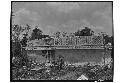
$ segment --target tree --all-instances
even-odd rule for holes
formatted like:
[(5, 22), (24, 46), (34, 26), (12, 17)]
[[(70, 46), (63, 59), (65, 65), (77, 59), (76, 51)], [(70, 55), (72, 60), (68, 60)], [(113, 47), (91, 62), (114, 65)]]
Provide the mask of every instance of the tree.
[(111, 57), (113, 61), (114, 55), (114, 37), (113, 36), (109, 36), (108, 34), (102, 32), (102, 34), (104, 39), (104, 43), (106, 46), (109, 42), (111, 44), (112, 48), (111, 53)]
[(112, 43), (110, 44), (113, 45), (113, 36), (109, 36), (108, 34), (104, 33), (102, 33), (102, 34), (104, 38), (104, 44)]
[[(27, 39), (28, 31), (26, 31), (30, 29), (28, 25), (25, 27), (25, 29), (21, 26), (17, 24), (15, 26), (14, 24), (11, 28), (12, 32), (11, 33), (11, 38), (12, 52), (12, 56), (11, 54), (12, 58), (12, 62), (13, 68), (15, 65), (16, 68), (20, 68), (25, 65), (27, 64), (24, 64), (28, 61), (26, 57), (27, 57), (27, 55), (22, 47), (24, 46), (25, 48), (27, 41)], [(25, 31), (27, 32), (24, 34), (23, 33), (24, 36), (22, 40), (21, 41), (20, 36), (24, 30)]]
[(31, 26), (27, 24), (26, 25), (25, 30), (25, 34), (29, 35), (28, 34), (28, 33), (31, 28)]
[(22, 31), (23, 33), (23, 30), (21, 26), (17, 25), (13, 25), (12, 28), (11, 38), (12, 48), (13, 56), (17, 56), (20, 55), (21, 51), (21, 45), (19, 36), (21, 33)]
[(38, 39), (40, 39), (42, 35), (43, 32), (39, 29), (38, 29), (37, 25), (34, 30), (33, 28), (33, 31), (31, 35), (31, 40)]
[(24, 36), (22, 40), (21, 39), (21, 43), (22, 47), (26, 47), (27, 46), (27, 42), (28, 38), (27, 39), (27, 34), (24, 34)]
[(15, 42), (20, 40), (19, 35), (20, 37), (20, 34), (25, 30), (19, 25), (13, 25), (12, 27), (12, 31), (11, 36), (13, 39), (11, 40)]
[(24, 30), (25, 30), (25, 33), (23, 35), (23, 39), (19, 42), (21, 42), (22, 47), (26, 47), (27, 45), (27, 41), (29, 40), (28, 35), (30, 29), (31, 29), (29, 25), (27, 23), (26, 26)]
[(79, 30), (76, 32), (75, 31), (75, 36), (92, 36), (94, 33), (94, 31), (87, 27), (83, 28), (85, 29)]

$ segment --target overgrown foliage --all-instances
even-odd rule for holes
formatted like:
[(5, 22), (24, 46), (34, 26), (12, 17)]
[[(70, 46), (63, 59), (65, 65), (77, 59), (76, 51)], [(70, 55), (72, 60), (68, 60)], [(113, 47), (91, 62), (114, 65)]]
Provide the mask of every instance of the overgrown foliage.
[(99, 65), (91, 66), (89, 64), (82, 66), (68, 66), (64, 65), (62, 69), (58, 70), (60, 69), (56, 69), (59, 68), (55, 65), (51, 67), (50, 65), (49, 67), (44, 64), (42, 64), (38, 66), (42, 68), (38, 70), (33, 70), (31, 69), (29, 70), (25, 68), (20, 69), (19, 77), (18, 75), (15, 79), (18, 80), (16, 79), (20, 80), (18, 79), (23, 80), (78, 80), (76, 79), (82, 75), (84, 75), (89, 79), (87, 80), (100, 81), (106, 81), (111, 80), (109, 81), (113, 80), (113, 76), (112, 67), (108, 67), (108, 65), (102, 66)]
[(83, 28), (85, 29), (79, 30), (76, 32), (75, 31), (75, 36), (90, 36), (94, 35), (94, 31), (87, 27)]
[[(103, 66), (98, 65), (92, 66), (89, 65), (89, 64), (82, 67), (82, 66), (77, 67), (75, 66), (68, 66), (64, 64), (64, 62), (63, 58), (59, 58), (58, 60), (53, 63), (52, 62), (52, 66), (46, 66), (45, 63), (40, 64), (36, 63), (33, 62), (29, 60), (25, 50), (26, 49), (22, 48), (27, 46), (27, 41), (33, 40), (36, 39), (40, 39), (45, 38), (50, 36), (48, 35), (43, 35), (43, 32), (39, 29), (36, 27), (32, 32), (31, 37), (28, 37), (28, 33), (31, 28), (32, 27), (27, 24), (25, 27), (25, 28), (19, 25), (13, 25), (12, 28), (11, 40), (12, 48), (12, 74), (13, 80), (77, 80), (77, 79), (80, 75), (85, 74), (89, 79), (90, 80), (98, 80), (96, 81), (103, 80), (113, 80), (113, 69), (108, 67), (107, 65)], [(77, 31), (75, 34), (75, 36), (90, 36), (94, 35), (94, 31), (87, 27), (85, 27), (85, 29), (80, 30), (82, 31)], [(113, 38), (112, 36), (110, 37), (107, 35), (104, 36), (106, 44), (109, 42), (113, 42)], [(56, 37), (60, 37), (60, 32), (55, 33)], [(68, 34), (65, 32), (64, 31), (62, 35), (65, 37)], [(25, 33), (21, 36), (23, 36), (21, 40), (20, 37), (20, 36), (24, 31)], [(36, 68), (37, 67), (41, 68), (38, 70), (32, 70)], [(71, 35), (72, 37), (72, 34)]]

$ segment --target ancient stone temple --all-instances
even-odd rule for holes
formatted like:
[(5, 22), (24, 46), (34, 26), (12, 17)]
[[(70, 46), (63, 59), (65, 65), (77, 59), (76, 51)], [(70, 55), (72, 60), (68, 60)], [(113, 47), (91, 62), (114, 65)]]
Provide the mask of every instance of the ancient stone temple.
[(26, 48), (27, 53), (30, 59), (34, 60), (39, 63), (42, 63), (46, 61), (50, 61), (55, 60), (58, 56), (62, 56), (64, 58), (65, 62), (73, 63), (82, 62), (93, 62), (97, 63), (101, 62), (104, 58), (110, 58), (111, 56), (111, 46), (107, 46), (106, 44), (106, 46), (102, 43), (104, 43), (103, 38), (102, 36), (76, 36), (74, 37), (70, 37), (54, 38), (48, 38), (32, 40), (33, 41), (28, 42), (28, 44)]

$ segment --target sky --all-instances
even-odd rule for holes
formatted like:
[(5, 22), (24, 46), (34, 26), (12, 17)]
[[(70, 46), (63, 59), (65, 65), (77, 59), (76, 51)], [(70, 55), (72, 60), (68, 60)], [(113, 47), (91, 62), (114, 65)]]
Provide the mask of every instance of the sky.
[(57, 31), (64, 31), (68, 33), (76, 32), (79, 29), (81, 29), (85, 27), (86, 26), (90, 28), (96, 33), (101, 32), (105, 32), (110, 35), (112, 35), (112, 3), (110, 2), (13, 2), (12, 5), (12, 11), (13, 11), (15, 16), (13, 18), (13, 24), (18, 24), (23, 25), (28, 24), (32, 26), (33, 29), (36, 25), (37, 26), (42, 30), (44, 34), (48, 34), (50, 35)]

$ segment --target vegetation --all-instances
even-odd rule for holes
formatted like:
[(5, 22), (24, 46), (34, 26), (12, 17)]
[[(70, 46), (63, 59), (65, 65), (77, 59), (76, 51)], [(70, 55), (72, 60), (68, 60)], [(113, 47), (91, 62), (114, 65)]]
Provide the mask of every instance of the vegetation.
[(18, 80), (78, 80), (76, 79), (82, 75), (86, 75), (89, 80), (98, 81), (104, 81), (108, 80), (106, 81), (111, 80), (109, 81), (113, 80), (113, 76), (112, 78), (113, 75), (112, 68), (106, 67), (109, 65), (103, 66), (103, 67), (99, 65), (91, 66), (87, 65), (81, 66), (68, 66), (64, 65), (62, 69), (59, 70), (57, 66), (56, 67), (54, 66), (46, 67), (45, 64), (40, 65), (41, 67), (41, 69), (37, 70), (29, 70), (24, 68), (20, 69), (20, 71), (19, 76), (18, 76), (13, 79)]
[[(40, 39), (45, 38), (50, 36), (48, 35), (44, 35), (42, 31), (38, 27), (34, 27), (36, 28), (32, 30), (32, 33), (30, 37), (28, 36), (30, 28), (32, 27), (27, 24), (25, 27), (23, 27), (19, 25), (14, 25), (11, 27), (12, 31), (11, 35), (12, 53), (12, 75), (13, 80), (48, 80), (77, 80), (77, 79), (80, 75), (85, 74), (89, 79), (90, 80), (98, 80), (96, 81), (103, 80), (111, 80), (113, 79), (112, 75), (113, 77), (112, 67), (110, 68), (106, 65), (102, 67), (99, 65), (93, 66), (89, 66), (89, 64), (84, 66), (85, 67), (80, 66), (78, 67), (72, 66), (68, 66), (64, 64), (64, 62), (63, 57), (60, 57), (56, 60), (58, 61), (53, 62), (52, 65), (48, 66), (46, 66), (46, 63), (39, 64), (29, 60), (25, 50), (26, 49), (22, 48), (27, 46), (27, 41), (33, 40), (36, 39)], [(94, 35), (94, 31), (87, 27), (85, 27), (85, 28), (74, 33), (75, 36), (90, 36)], [(112, 36), (110, 37), (107, 35), (104, 36), (106, 44), (108, 44), (108, 42), (113, 42), (113, 38)], [(62, 32), (57, 32), (55, 33), (56, 37), (60, 37), (61, 33)], [(63, 32), (62, 36), (64, 37), (68, 34), (65, 32)], [(41, 67), (40, 68), (39, 70), (31, 70), (37, 67)], [(20, 39), (20, 35), (24, 36)], [(72, 36), (73, 36), (73, 34), (69, 34)], [(23, 35), (22, 34), (23, 32)]]
[(75, 36), (90, 36), (94, 35), (94, 31), (87, 27), (83, 28), (85, 29), (79, 30), (76, 32), (75, 31)]

